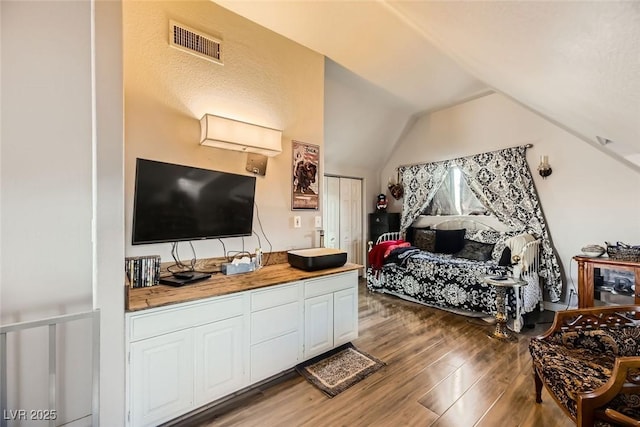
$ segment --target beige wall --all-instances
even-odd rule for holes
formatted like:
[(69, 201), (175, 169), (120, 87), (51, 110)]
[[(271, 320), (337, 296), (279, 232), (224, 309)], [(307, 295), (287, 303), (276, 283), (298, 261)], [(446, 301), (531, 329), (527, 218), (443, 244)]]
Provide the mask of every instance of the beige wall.
[[(291, 211), (291, 139), (323, 146), (323, 96), (324, 60), (322, 56), (232, 13), (209, 1), (189, 2), (151, 2), (125, 1), (124, 7), (125, 147), (125, 202), (127, 255), (160, 254), (165, 262), (170, 260), (170, 244), (131, 246), (132, 201), (134, 189), (135, 159), (139, 157), (229, 172), (245, 174), (246, 154), (199, 145), (199, 119), (205, 112), (283, 130), (283, 153), (268, 160), (266, 176), (257, 178), (256, 198), (264, 231), (276, 251), (313, 246), (315, 235), (313, 217), (322, 211)], [(202, 59), (170, 47), (168, 43), (168, 28), (170, 19), (203, 32), (223, 39), (223, 66)], [(222, 246), (215, 240), (194, 242), (198, 258), (223, 256)], [(227, 251), (243, 250), (241, 238), (224, 239)], [(244, 238), (245, 249), (252, 251), (258, 245), (256, 237)], [(293, 214), (302, 216), (302, 228), (293, 229)], [(181, 251), (182, 259), (190, 258), (190, 252), (186, 244)], [(262, 238), (263, 250), (269, 251), (268, 243)], [(259, 231), (258, 223), (254, 216), (254, 230)]]
[[(565, 283), (565, 287), (577, 286), (576, 264), (570, 259), (589, 243), (604, 245), (605, 241), (614, 242), (618, 240), (640, 245), (640, 199), (637, 192), (640, 187), (640, 174), (555, 125), (499, 94), (493, 94), (466, 103), (421, 117), (400, 143), (381, 173), (382, 182), (399, 165), (442, 160), (529, 143), (534, 145), (526, 154), (551, 235), (567, 275), (571, 272), (573, 282)], [(547, 155), (554, 174), (543, 180), (536, 171), (541, 155)], [(401, 211), (401, 202), (391, 208)]]

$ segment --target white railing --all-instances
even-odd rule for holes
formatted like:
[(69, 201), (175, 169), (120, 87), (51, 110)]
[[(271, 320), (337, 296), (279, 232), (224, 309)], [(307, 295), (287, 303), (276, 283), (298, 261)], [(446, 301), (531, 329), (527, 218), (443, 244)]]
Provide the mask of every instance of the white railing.
[[(57, 328), (60, 324), (83, 319), (92, 319), (92, 427), (99, 427), (99, 391), (100, 329), (100, 313), (98, 309), (93, 311), (64, 315), (33, 321), (23, 322), (0, 326), (0, 408), (1, 412), (0, 421), (0, 427), (6, 427), (12, 415), (25, 419), (31, 415), (8, 409), (7, 386), (7, 334), (39, 327), (48, 327), (48, 360), (49, 372), (48, 376), (49, 402), (49, 407), (41, 419), (48, 418), (50, 427), (55, 427), (58, 413), (56, 394), (56, 382), (57, 378), (56, 365), (56, 358)], [(36, 415), (40, 417), (41, 413)]]

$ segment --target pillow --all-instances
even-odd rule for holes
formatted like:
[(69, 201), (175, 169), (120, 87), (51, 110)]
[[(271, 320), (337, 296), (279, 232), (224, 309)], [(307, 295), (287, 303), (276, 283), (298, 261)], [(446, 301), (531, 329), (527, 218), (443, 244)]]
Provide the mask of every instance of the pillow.
[(491, 259), (491, 255), (495, 244), (484, 243), (478, 242), (472, 240), (464, 239), (464, 244), (462, 249), (458, 252), (454, 254), (455, 257), (464, 258), (472, 260), (481, 261), (486, 261)]
[(464, 236), (467, 229), (449, 230), (444, 230), (436, 229), (435, 253), (440, 253), (453, 254), (460, 251), (464, 244)]
[(467, 230), (465, 234), (465, 239), (472, 240), (477, 242), (493, 244), (497, 243), (501, 238), (502, 233), (498, 231), (494, 230)]
[(513, 231), (507, 232), (501, 232), (499, 238), (495, 244), (492, 254), (492, 259), (498, 261), (501, 257), (505, 247), (506, 247), (506, 241), (510, 238), (519, 234), (521, 234), (517, 232)]
[(413, 242), (413, 245), (421, 250), (429, 252), (435, 252), (436, 240), (436, 230), (422, 229), (416, 229)]
[(499, 267), (500, 266), (511, 266), (511, 251), (509, 247), (505, 245), (505, 247), (498, 262)]
[(413, 245), (415, 246), (415, 236), (417, 231), (422, 230), (427, 230), (431, 228), (429, 227), (417, 227), (411, 226), (406, 229), (405, 234), (405, 240), (409, 242)]

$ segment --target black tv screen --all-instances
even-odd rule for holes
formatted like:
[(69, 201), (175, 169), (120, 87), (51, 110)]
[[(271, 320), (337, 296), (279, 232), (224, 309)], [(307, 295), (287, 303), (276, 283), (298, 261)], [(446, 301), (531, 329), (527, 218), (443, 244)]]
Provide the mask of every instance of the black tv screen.
[(252, 235), (253, 212), (256, 178), (247, 176), (137, 158), (134, 200), (132, 244), (143, 244), (241, 236)]

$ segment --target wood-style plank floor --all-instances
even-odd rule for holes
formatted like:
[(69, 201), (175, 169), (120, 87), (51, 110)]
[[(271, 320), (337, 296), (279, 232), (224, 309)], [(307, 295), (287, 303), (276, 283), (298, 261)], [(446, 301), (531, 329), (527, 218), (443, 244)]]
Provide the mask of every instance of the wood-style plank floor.
[(369, 292), (361, 280), (360, 287), (360, 337), (352, 343), (359, 348), (386, 362), (387, 366), (335, 397), (330, 399), (295, 373), (290, 373), (210, 410), (197, 421), (193, 418), (189, 424), (201, 427), (220, 426), (478, 426), (486, 427), (505, 426), (527, 426), (561, 427), (574, 425), (544, 390), (542, 404), (535, 404), (531, 360), (528, 350), (530, 337), (546, 330), (550, 325), (542, 322), (519, 336), (517, 342), (509, 343), (491, 339), (485, 334), (493, 328), (485, 322), (430, 308), (383, 294)]

